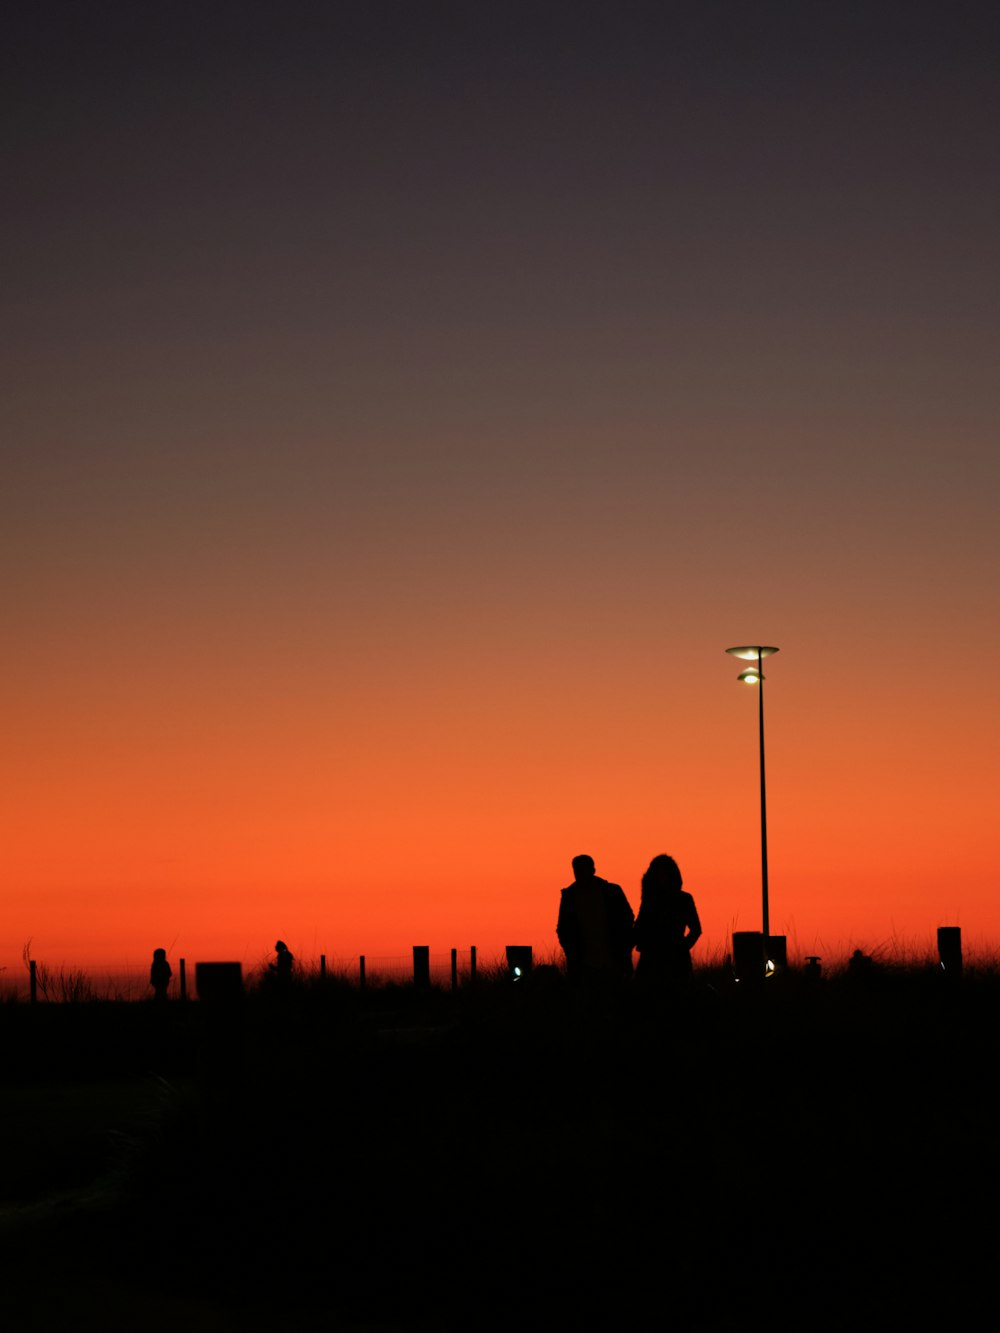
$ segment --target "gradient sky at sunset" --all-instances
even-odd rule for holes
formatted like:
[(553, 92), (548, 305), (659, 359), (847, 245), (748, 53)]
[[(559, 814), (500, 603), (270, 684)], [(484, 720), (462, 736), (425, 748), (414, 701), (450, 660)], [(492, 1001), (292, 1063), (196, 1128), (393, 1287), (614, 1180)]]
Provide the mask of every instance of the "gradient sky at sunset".
[(383, 3), (15, 3), (5, 11), (2, 576), (4, 613), (0, 965), (16, 974), (24, 941), (50, 962), (147, 960), (152, 951), (256, 960), (280, 936), (302, 955), (533, 943), (547, 953), (572, 854), (587, 850), (638, 906), (639, 876), (654, 853), (673, 853), (702, 912), (706, 958), (761, 921), (756, 693), (737, 684), (729, 644), (778, 644), (766, 673), (771, 922), (799, 953), (932, 944), (937, 925), (960, 924), (967, 945), (1000, 950), (998, 751), (1000, 390), (1000, 11), (993, 3)]

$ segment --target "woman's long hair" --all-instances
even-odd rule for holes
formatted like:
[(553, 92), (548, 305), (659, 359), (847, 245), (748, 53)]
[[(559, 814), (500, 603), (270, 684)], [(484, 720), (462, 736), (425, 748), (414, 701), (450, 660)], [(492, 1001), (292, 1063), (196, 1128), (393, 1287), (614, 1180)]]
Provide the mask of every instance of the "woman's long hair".
[(681, 889), (683, 882), (680, 870), (673, 858), (663, 853), (654, 857), (642, 878), (641, 885), (641, 897), (643, 902), (662, 898)]

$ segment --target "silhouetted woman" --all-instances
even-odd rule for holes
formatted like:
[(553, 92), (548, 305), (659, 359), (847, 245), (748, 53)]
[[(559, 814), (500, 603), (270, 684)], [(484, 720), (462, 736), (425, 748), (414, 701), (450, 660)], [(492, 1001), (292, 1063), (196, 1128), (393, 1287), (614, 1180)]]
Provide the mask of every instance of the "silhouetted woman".
[(154, 951), (150, 974), (150, 984), (154, 992), (154, 998), (159, 1001), (167, 1000), (167, 991), (172, 975), (172, 970), (168, 962), (165, 949), (159, 948)]
[(636, 973), (638, 980), (672, 982), (689, 980), (692, 973), (691, 951), (702, 934), (702, 930), (693, 897), (682, 889), (682, 877), (676, 862), (668, 855), (657, 855), (651, 862), (642, 879), (640, 908), (635, 926), (634, 943), (640, 955)]

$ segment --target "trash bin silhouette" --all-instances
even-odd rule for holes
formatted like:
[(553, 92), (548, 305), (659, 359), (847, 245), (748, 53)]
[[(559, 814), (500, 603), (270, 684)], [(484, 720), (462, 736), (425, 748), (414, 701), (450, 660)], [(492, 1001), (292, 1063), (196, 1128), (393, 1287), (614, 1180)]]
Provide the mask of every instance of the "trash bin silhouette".
[(229, 1005), (240, 1002), (244, 995), (241, 962), (197, 962), (196, 967), (196, 991), (199, 1000), (212, 1005)]
[(736, 978), (741, 984), (755, 986), (763, 982), (765, 975), (764, 946), (762, 932), (734, 932), (732, 936), (733, 946), (733, 965)]
[(531, 972), (533, 963), (532, 952), (532, 946), (506, 946), (506, 959), (511, 976), (515, 979), (526, 976)]
[(961, 972), (963, 963), (962, 956), (961, 927), (939, 927), (937, 933), (938, 949), (941, 969), (956, 976)]

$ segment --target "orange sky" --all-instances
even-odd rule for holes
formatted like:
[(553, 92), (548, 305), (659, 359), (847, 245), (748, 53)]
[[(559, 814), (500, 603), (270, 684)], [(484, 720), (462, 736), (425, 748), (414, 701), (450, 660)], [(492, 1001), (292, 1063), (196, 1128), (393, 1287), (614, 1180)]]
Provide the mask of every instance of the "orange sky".
[[(173, 955), (258, 958), (280, 934), (299, 955), (403, 954), (414, 943), (497, 951), (506, 943), (529, 942), (550, 951), (558, 896), (572, 853), (590, 849), (604, 874), (621, 882), (637, 908), (640, 872), (660, 849), (675, 854), (703, 915), (706, 957), (724, 948), (730, 929), (760, 926), (756, 700), (720, 647), (721, 625), (713, 638), (691, 632), (673, 666), (663, 631), (638, 629), (635, 657), (576, 629), (553, 651), (541, 641), (491, 642), (487, 633), (456, 662), (443, 643), (418, 662), (419, 641), (403, 646), (406, 665), (327, 695), (324, 678), (276, 691), (281, 659), (241, 680), (196, 663), (188, 680), (156, 674), (127, 689), (100, 677), (55, 709), (53, 699), (21, 699), (26, 726), (7, 738), (19, 780), (4, 796), (11, 830), (4, 853), (9, 953), (30, 937), (39, 958), (111, 964), (174, 942)], [(851, 943), (931, 947), (937, 924), (962, 924), (967, 940), (1000, 938), (994, 895), (994, 734), (980, 725), (974, 690), (984, 690), (981, 663), (950, 655), (951, 690), (937, 702), (921, 673), (878, 669), (870, 638), (851, 659), (816, 634), (802, 643), (786, 642), (766, 670), (772, 930), (787, 932), (794, 949), (831, 954)]]
[(782, 649), (766, 669), (771, 922), (799, 953), (932, 946), (937, 925), (960, 924), (968, 947), (1000, 947), (997, 871), (998, 452), (995, 70), (983, 32), (914, 11), (902, 28), (826, 18), (774, 25), (735, 9), (736, 33), (645, 10), (638, 25), (590, 15), (569, 31), (544, 6), (517, 20), (429, 11), (390, 30), (330, 14), (307, 32), (276, 12), (260, 29), (187, 31), (190, 15), (106, 33), (99, 14), (66, 35), (25, 22), (9, 147), (16, 205), (2, 222), (15, 336), (4, 366), (5, 489), (0, 499), (4, 648), (0, 965), (15, 975), (26, 939), (40, 960), (114, 966), (172, 943), (172, 956), (259, 959), (279, 935), (304, 956), (533, 944), (547, 954), (572, 855), (587, 850), (637, 905), (641, 870), (660, 851), (675, 855), (705, 921), (704, 958), (761, 920), (756, 700), (724, 648), (760, 640)]

